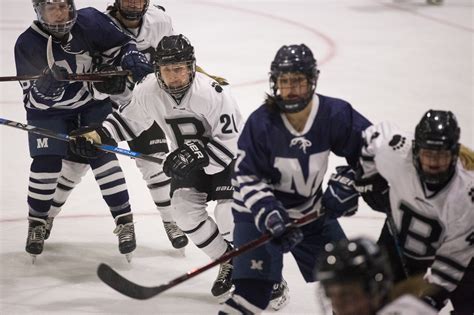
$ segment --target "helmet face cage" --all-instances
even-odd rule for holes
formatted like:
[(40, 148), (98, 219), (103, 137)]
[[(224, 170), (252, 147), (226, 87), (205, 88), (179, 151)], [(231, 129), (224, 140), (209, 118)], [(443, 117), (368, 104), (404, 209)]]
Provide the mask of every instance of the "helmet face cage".
[[(160, 87), (173, 96), (178, 97), (182, 96), (189, 88), (194, 80), (196, 69), (196, 61), (194, 53), (194, 48), (186, 37), (181, 34), (179, 35), (165, 36), (160, 42), (157, 47), (154, 61), (155, 69), (155, 74)], [(167, 65), (172, 65), (175, 64), (184, 64), (188, 66), (189, 70), (189, 80), (187, 84), (183, 86), (173, 88), (167, 86), (163, 79), (160, 67)]]
[(369, 297), (373, 297), (378, 296), (383, 297), (387, 295), (392, 285), (392, 275), (387, 257), (381, 250), (379, 246), (370, 240), (361, 238), (350, 241), (342, 240), (337, 243), (330, 243), (325, 246), (325, 255), (317, 274), (325, 290), (330, 284), (359, 283)]
[[(459, 153), (460, 146), (459, 142), (460, 134), (460, 129), (453, 113), (449, 111), (428, 110), (420, 121), (415, 130), (415, 137), (412, 148), (413, 158), (413, 162), (420, 179), (425, 183), (429, 185), (441, 185), (451, 178), (454, 173)], [(451, 160), (450, 164), (446, 170), (435, 174), (424, 172), (420, 160), (420, 149), (425, 149), (437, 151), (446, 150), (451, 153)]]
[(115, 0), (115, 5), (121, 16), (127, 20), (135, 21), (136, 20), (140, 20), (145, 14), (148, 8), (149, 4), (149, 0), (127, 0), (129, 4), (131, 3), (135, 4), (135, 3), (139, 4), (143, 3), (143, 8), (140, 10), (130, 10), (129, 8), (125, 8), (122, 4), (123, 0)]
[[(44, 29), (45, 29), (53, 35), (62, 36), (70, 32), (76, 21), (77, 17), (77, 12), (75, 7), (74, 0), (33, 0), (33, 6), (36, 13), (38, 21), (40, 22)], [(48, 21), (48, 12), (53, 9), (58, 10), (67, 10), (69, 18), (66, 21), (58, 23), (53, 23), (50, 21)]]
[[(296, 45), (282, 46), (278, 51), (274, 59), (271, 64), (270, 79), (269, 78), (270, 89), (275, 99), (276, 104), (281, 111), (290, 113), (294, 112), (298, 112), (302, 110), (308, 105), (312, 98), (315, 91), (319, 72), (317, 68), (317, 61), (315, 60), (311, 51), (306, 45), (302, 44)], [(307, 96), (297, 100), (283, 100), (279, 93), (279, 89), (277, 83), (278, 77), (286, 73), (301, 73), (305, 75), (310, 86)]]

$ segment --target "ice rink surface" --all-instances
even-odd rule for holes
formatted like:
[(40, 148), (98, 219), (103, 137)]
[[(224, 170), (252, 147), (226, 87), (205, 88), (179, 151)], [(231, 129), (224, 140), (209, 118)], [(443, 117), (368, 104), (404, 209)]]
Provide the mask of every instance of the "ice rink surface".
[[(425, 111), (431, 108), (451, 110), (457, 115), (462, 130), (461, 139), (464, 144), (474, 148), (473, 36), (474, 32), (473, 0), (446, 0), (444, 6), (427, 6), (423, 0), (273, 0), (231, 1), (169, 0), (159, 2), (173, 18), (175, 30), (188, 36), (196, 49), (197, 63), (209, 72), (226, 77), (231, 83), (245, 117), (259, 106), (268, 90), (267, 75), (271, 61), (280, 45), (305, 43), (312, 49), (318, 60), (321, 71), (317, 92), (345, 99), (374, 123), (390, 119), (406, 130), (412, 130)], [(144, 285), (159, 285), (208, 262), (208, 258), (192, 245), (188, 245), (185, 258), (174, 251), (165, 236), (161, 221), (134, 161), (124, 158), (120, 159), (125, 172), (135, 216), (138, 247), (130, 265), (118, 251), (113, 221), (90, 172), (76, 189), (56, 220), (52, 233), (35, 265), (24, 251), (27, 228), (27, 212), (26, 195), (30, 162), (26, 132), (0, 126), (0, 179), (0, 314), (216, 314), (219, 307), (209, 291), (218, 269), (210, 270), (150, 300), (136, 301), (123, 296), (104, 285), (96, 276), (96, 268), (100, 262), (108, 263), (129, 279)], [(29, 0), (0, 0), (0, 76), (15, 75), (13, 48), (17, 37), (30, 25), (35, 16)], [(290, 287), (291, 303), (278, 314), (318, 314), (314, 284), (305, 284), (291, 256), (286, 256), (284, 274)], [(376, 239), (383, 222), (382, 216), (371, 211), (362, 203), (357, 216), (340, 220), (349, 237), (364, 235)], [(26, 122), (19, 83), (3, 81), (0, 85), (0, 117)], [(78, 8), (92, 5), (101, 10), (105, 9), (107, 0), (75, 0)], [(334, 156), (330, 162), (329, 171), (344, 161)]]

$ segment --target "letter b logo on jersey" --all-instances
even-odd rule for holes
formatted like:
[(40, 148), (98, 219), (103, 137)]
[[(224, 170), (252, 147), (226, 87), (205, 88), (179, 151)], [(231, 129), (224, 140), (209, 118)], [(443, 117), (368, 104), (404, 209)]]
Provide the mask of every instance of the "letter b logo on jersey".
[(43, 148), (47, 148), (48, 146), (48, 138), (38, 138), (37, 141), (37, 148), (39, 149)]
[(402, 202), (398, 208), (403, 212), (401, 226), (399, 236), (400, 242), (404, 248), (405, 253), (410, 256), (418, 258), (421, 257), (434, 257), (436, 253), (436, 250), (439, 246), (441, 236), (443, 232), (443, 227), (436, 219), (423, 216), (407, 204)]

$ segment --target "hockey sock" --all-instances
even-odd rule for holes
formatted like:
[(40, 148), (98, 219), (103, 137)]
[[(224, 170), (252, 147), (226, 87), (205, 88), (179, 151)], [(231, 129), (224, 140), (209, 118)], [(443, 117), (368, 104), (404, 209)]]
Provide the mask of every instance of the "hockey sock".
[(132, 211), (129, 202), (129, 196), (124, 176), (116, 156), (112, 154), (105, 154), (98, 158), (90, 160), (90, 166), (91, 166), (96, 180), (100, 187), (103, 198), (109, 207), (112, 215), (114, 218), (119, 215)]
[(74, 188), (79, 184), (82, 178), (86, 173), (90, 166), (87, 164), (80, 163), (67, 160), (62, 160), (62, 168), (55, 193), (53, 199), (51, 207), (49, 213), (49, 217), (56, 217), (59, 212)]
[(27, 200), (29, 208), (29, 216), (33, 217), (44, 218), (48, 216), (48, 212), (50, 208), (57, 183), (62, 164), (62, 159), (58, 156), (37, 156), (39, 157), (34, 157), (30, 168), (30, 174)]

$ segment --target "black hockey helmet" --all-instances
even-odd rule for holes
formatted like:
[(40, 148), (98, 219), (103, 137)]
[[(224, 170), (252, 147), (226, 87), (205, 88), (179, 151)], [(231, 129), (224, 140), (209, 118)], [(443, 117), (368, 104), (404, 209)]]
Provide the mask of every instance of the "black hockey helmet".
[[(278, 107), (281, 111), (290, 113), (295, 112), (299, 112), (307, 106), (311, 100), (315, 91), (319, 72), (317, 68), (317, 62), (309, 48), (303, 44), (298, 45), (285, 45), (280, 48), (271, 64), (270, 79), (270, 87)], [(311, 88), (308, 94), (305, 98), (297, 100), (285, 101), (280, 96), (278, 91), (277, 80), (280, 75), (291, 72), (294, 73), (302, 73), (306, 76)]]
[[(75, 7), (74, 0), (32, 0), (32, 3), (37, 16), (38, 21), (40, 22), (43, 28), (54, 36), (61, 37), (70, 32), (76, 21), (77, 17), (77, 12)], [(57, 23), (53, 23), (50, 21), (48, 21), (48, 13), (53, 10), (68, 11), (68, 19)]]
[(129, 4), (138, 5), (142, 4), (144, 6), (140, 9), (136, 10), (131, 10), (130, 8), (126, 8), (122, 5), (123, 0), (115, 0), (115, 6), (120, 14), (121, 16), (127, 20), (136, 21), (134, 20), (139, 20), (143, 17), (147, 10), (149, 5), (149, 0), (127, 0)]
[(330, 284), (359, 283), (369, 296), (378, 296), (385, 297), (389, 292), (393, 283), (392, 273), (386, 255), (377, 244), (370, 240), (365, 238), (359, 238), (352, 240), (343, 240), (326, 244), (324, 250), (323, 258), (318, 267), (316, 275), (325, 290)]
[[(460, 129), (453, 113), (449, 111), (435, 110), (429, 110), (424, 115), (416, 127), (415, 132), (415, 136), (412, 148), (414, 165), (421, 180), (427, 184), (432, 185), (443, 185), (454, 173), (459, 153), (460, 145), (459, 141), (460, 137)], [(446, 171), (434, 174), (424, 172), (421, 165), (419, 153), (420, 149), (439, 150), (446, 150), (451, 152), (451, 163)]]
[[(195, 76), (196, 60), (193, 47), (188, 39), (184, 35), (180, 34), (178, 35), (164, 36), (157, 46), (154, 60), (155, 68), (155, 72), (158, 82), (162, 88), (173, 96), (178, 97), (184, 94), (190, 86)], [(184, 63), (189, 66), (190, 74), (189, 82), (184, 86), (177, 88), (169, 88), (163, 80), (160, 69), (161, 66), (177, 63)]]

